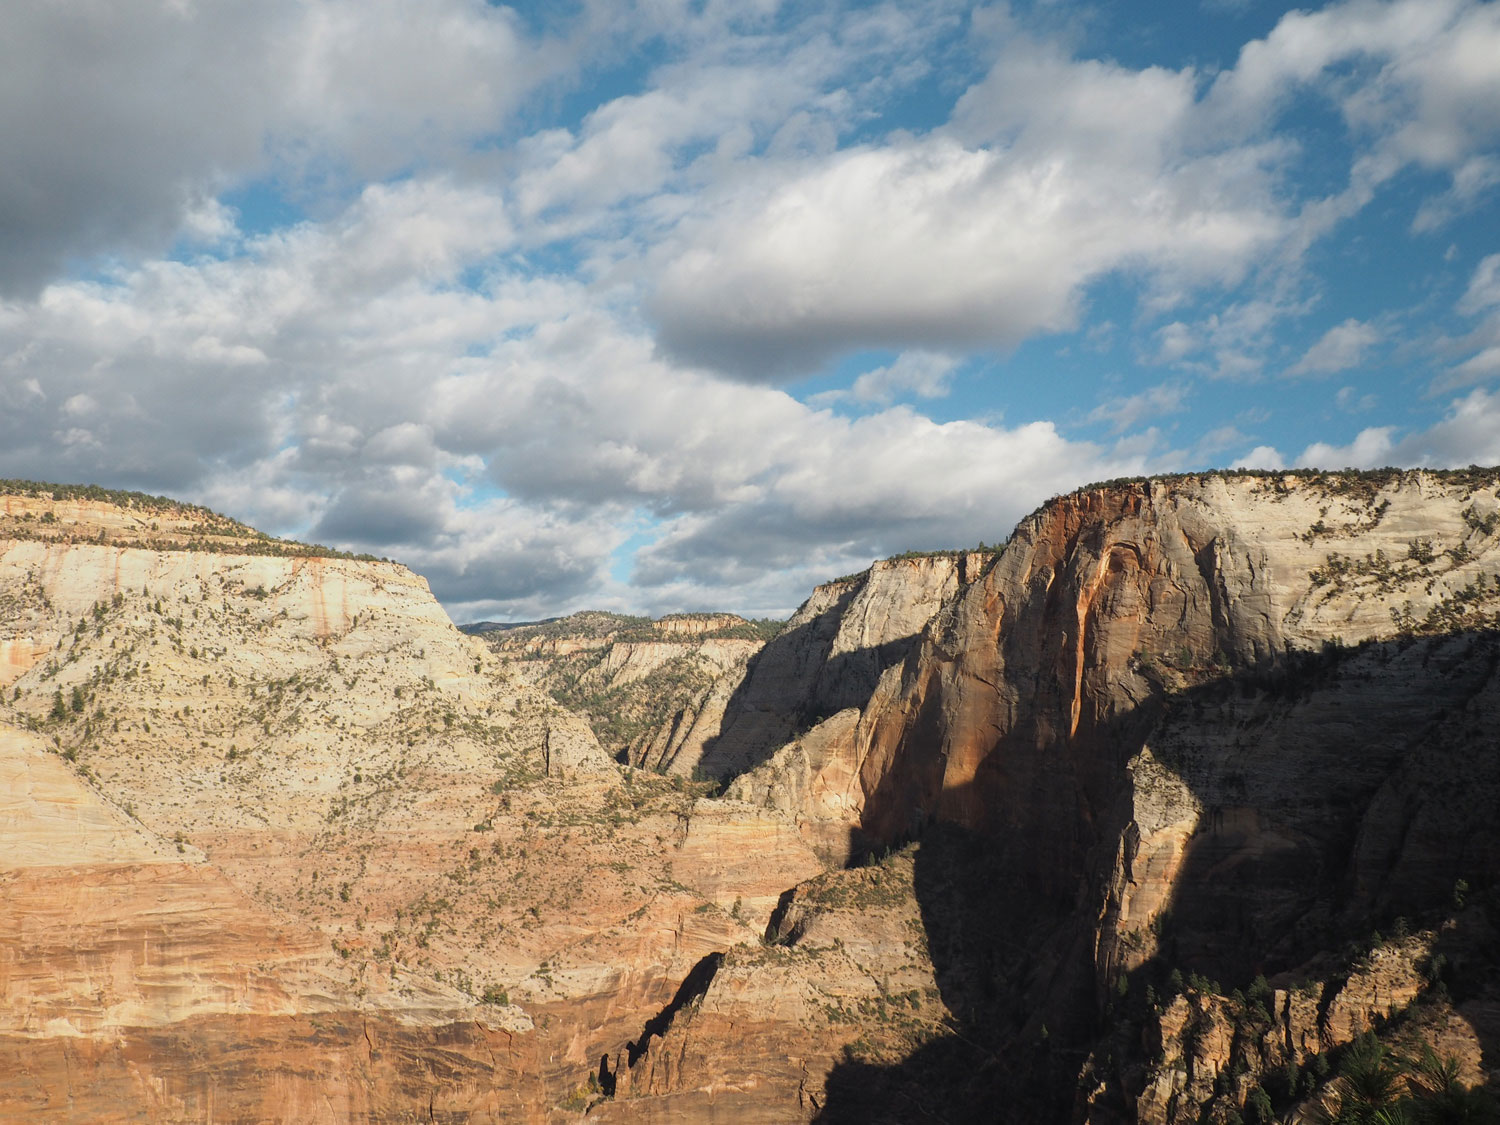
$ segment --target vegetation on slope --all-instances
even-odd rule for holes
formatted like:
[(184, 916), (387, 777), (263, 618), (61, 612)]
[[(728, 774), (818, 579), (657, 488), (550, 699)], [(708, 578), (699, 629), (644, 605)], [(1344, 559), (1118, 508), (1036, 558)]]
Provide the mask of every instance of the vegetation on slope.
[(0, 536), (14, 540), (77, 541), (81, 538), (120, 547), (135, 547), (158, 550), (270, 556), (349, 559), (361, 561), (387, 561), (367, 553), (353, 553), (321, 545), (273, 537), (205, 507), (139, 492), (104, 488), (96, 485), (57, 484), (15, 479), (0, 479), (0, 495), (52, 504), (93, 503), (109, 505), (137, 518), (123, 527), (111, 528), (60, 518), (50, 506), (36, 514), (28, 511), (8, 516), (0, 512)]

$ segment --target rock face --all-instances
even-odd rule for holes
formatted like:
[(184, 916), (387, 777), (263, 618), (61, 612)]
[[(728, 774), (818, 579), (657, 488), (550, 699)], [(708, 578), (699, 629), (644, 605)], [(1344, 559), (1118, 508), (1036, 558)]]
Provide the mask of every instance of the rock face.
[(872, 1060), (896, 1060), (942, 1034), (945, 1012), (924, 946), (925, 938), (913, 891), (914, 856), (907, 851), (869, 868), (832, 872), (797, 887), (784, 898), (760, 945), (734, 948), (714, 964), (697, 992), (684, 995), (656, 1026), (609, 1061), (615, 1099), (595, 1112), (604, 1121), (670, 1121), (718, 1119), (773, 1123), (817, 1115), (826, 1102), (825, 1078), (831, 1067), (851, 1049)]
[(941, 605), (992, 560), (985, 554), (904, 557), (877, 563), (861, 575), (819, 587), (788, 622), (784, 630), (750, 663), (714, 722), (701, 721), (682, 749), (704, 773), (721, 778), (737, 777), (760, 765), (795, 735), (848, 708), (865, 705), (886, 671), (902, 662)]
[[(850, 832), (858, 851), (918, 840), (914, 887), (944, 1001), (965, 1040), (1005, 1061), (954, 1076), (947, 1107), (1010, 1101), (1040, 1120), (1200, 1120), (1200, 1114), (1236, 1111), (1287, 1057), (1241, 1046), (1272, 1028), (1231, 1023), (1214, 997), (1264, 975), (1287, 997), (1302, 983), (1327, 1005), (1310, 1020), (1282, 1008), (1282, 1039), (1316, 1038), (1320, 1058), (1386, 1009), (1470, 1029), (1449, 1041), (1496, 1044), (1494, 960), (1475, 953), (1490, 916), (1451, 915), (1455, 885), (1493, 886), (1500, 864), (1493, 810), (1500, 807), (1500, 652), (1495, 633), (1500, 602), (1497, 472), (1289, 476), (1219, 475), (1094, 489), (1052, 502), (1021, 524), (999, 561), (953, 589), (902, 661), (884, 669), (867, 696), (823, 696), (843, 709), (759, 763), (739, 752), (730, 793)], [(1360, 999), (1348, 951), (1400, 916), (1428, 921), (1468, 958), (1467, 997), (1456, 1003), (1436, 993), (1431, 965), (1373, 999)], [(935, 1043), (896, 1066), (839, 1065), (829, 1077), (824, 1119), (905, 1120), (878, 1101), (909, 1095), (952, 1062)], [(1178, 1081), (1139, 1044), (1172, 1039), (1166, 995), (1195, 994), (1194, 1043), (1235, 1063), (1237, 1083)], [(988, 871), (967, 905), (943, 897), (948, 864)], [(1154, 1088), (1171, 1106), (1147, 1114), (1143, 1100)], [(1281, 1104), (1306, 1091), (1276, 1089)]]
[[(102, 1120), (514, 1120), (903, 1122), (922, 1119), (1122, 1122), (1226, 1121), (1305, 1111), (1354, 1037), (1371, 1029), (1408, 1052), (1427, 1042), (1458, 1058), (1465, 1083), (1493, 1082), (1500, 1048), (1500, 829), (1500, 472), (1214, 476), (1102, 486), (1053, 501), (1022, 523), (1003, 553), (895, 559), (820, 589), (769, 644), (727, 618), (576, 622), (468, 639), (452, 629), (419, 578), (390, 563), (319, 556), (186, 510), (33, 495), (1, 524), (0, 641), (7, 670), (0, 725), (0, 919), (0, 1119), (40, 1110)], [(725, 797), (709, 801), (694, 774), (725, 782)], [(577, 685), (589, 724), (559, 705)]]
[(702, 787), (621, 768), (601, 752), (588, 724), (516, 678), (479, 643), (455, 630), (420, 578), (392, 563), (323, 555), (151, 497), (54, 498), (42, 491), (0, 498), (0, 637), (7, 657), (0, 731), (0, 1120), (178, 1121), (569, 1120), (591, 1100), (587, 1078), (664, 1003), (703, 956), (757, 938), (783, 890), (823, 870), (785, 815), (702, 799)]
[[(848, 835), (847, 776), (820, 754), (854, 709), (865, 706), (883, 676), (900, 666), (937, 610), (994, 559), (979, 552), (910, 556), (878, 562), (864, 573), (820, 586), (775, 635), (731, 615), (674, 615), (653, 622), (596, 613), (504, 630), (473, 626), (522, 679), (548, 690), (558, 701), (590, 715), (605, 747), (633, 765), (673, 775), (735, 779), (782, 753), (775, 763), (733, 789), (736, 797), (788, 811), (812, 812), (810, 835), (831, 820), (842, 826), (835, 834)], [(847, 853), (847, 840), (830, 851)], [(807, 786), (817, 787), (817, 796), (808, 799)]]
[(743, 675), (746, 663), (760, 650), (771, 627), (727, 614), (678, 614), (654, 620), (588, 611), (549, 622), (505, 628), (483, 624), (466, 628), (485, 641), (518, 679), (546, 691), (561, 704), (587, 717), (606, 752), (625, 763), (688, 777), (696, 762), (678, 760), (681, 747), (701, 719), (716, 714), (716, 704)]

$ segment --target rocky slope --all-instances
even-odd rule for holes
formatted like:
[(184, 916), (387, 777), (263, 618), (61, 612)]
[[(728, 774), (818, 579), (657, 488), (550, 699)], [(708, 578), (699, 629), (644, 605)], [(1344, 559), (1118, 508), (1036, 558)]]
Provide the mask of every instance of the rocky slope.
[(844, 736), (884, 677), (893, 677), (938, 609), (994, 559), (987, 551), (905, 556), (875, 563), (865, 572), (824, 584), (778, 630), (728, 615), (676, 615), (653, 621), (592, 612), (517, 629), (472, 625), (519, 679), (542, 688), (561, 704), (588, 716), (603, 745), (629, 764), (665, 774), (733, 784), (728, 796), (796, 816), (806, 839), (832, 865), (841, 865), (851, 854), (850, 830), (859, 810), (851, 801), (852, 775), (826, 754), (827, 747)]
[[(1491, 889), (1500, 870), (1496, 611), (1500, 608), (1499, 473), (1216, 476), (1097, 487), (1050, 503), (1021, 525), (1001, 558), (946, 599), (900, 666), (881, 676), (863, 703), (833, 715), (733, 781), (729, 792), (847, 826), (859, 850), (917, 840), (913, 889), (951, 1030), (895, 1065), (854, 1057), (827, 1076), (824, 1120), (910, 1120), (912, 1107), (960, 1120), (1000, 1101), (1037, 1120), (1219, 1120), (1258, 1111), (1262, 1094), (1281, 1111), (1310, 1090), (1286, 1068), (1323, 1067), (1362, 1029), (1396, 1020), (1442, 1027), (1473, 1076), (1492, 1074), (1499, 1045)], [(1363, 959), (1407, 965), (1383, 982), (1361, 984)], [(1233, 1000), (1260, 976), (1270, 978), (1259, 1007)], [(975, 870), (985, 873), (960, 902), (946, 888)], [(1369, 936), (1422, 929), (1426, 946)]]
[(13, 486), (0, 500), (0, 634), (6, 658), (0, 714), (0, 768), (7, 779), (0, 853), (0, 1120), (47, 1112), (80, 1120), (545, 1120), (577, 1117), (600, 1059), (634, 1037), (705, 955), (757, 937), (783, 889), (823, 869), (785, 817), (700, 798), (692, 785), (620, 768), (601, 751), (584, 721), (513, 677), (482, 645), (454, 630), (421, 579), (395, 564), (330, 556), (151, 498), (72, 496)]
[(680, 750), (701, 722), (712, 721), (750, 660), (779, 629), (779, 623), (749, 621), (731, 614), (674, 614), (655, 620), (597, 612), (585, 612), (547, 622), (507, 627), (484, 622), (464, 629), (485, 640), (518, 680), (540, 687), (565, 707), (587, 717), (603, 748), (621, 762), (687, 777), (697, 762), (681, 758)]
[[(1, 989), (14, 1016), (0, 1037), (0, 1118), (76, 1104), (104, 1119), (379, 1119), (689, 1121), (1252, 1121), (1311, 1112), (1368, 1028), (1409, 1053), (1426, 1043), (1457, 1059), (1459, 1085), (1494, 1082), (1500, 1042), (1500, 832), (1500, 471), (1460, 473), (1230, 474), (1105, 485), (1053, 501), (1022, 523), (1004, 552), (892, 560), (820, 589), (769, 644), (726, 619), (564, 622), (477, 642), (451, 628), (419, 579), (393, 564), (319, 556), (168, 505), (146, 514), (119, 498), (26, 496), (0, 523), (0, 611), (7, 664), (0, 760), (17, 798), (3, 806)], [(559, 699), (576, 689), (611, 749), (649, 770), (618, 764)], [(704, 800), (694, 775), (724, 783), (724, 797)], [(660, 690), (679, 660), (703, 671)]]

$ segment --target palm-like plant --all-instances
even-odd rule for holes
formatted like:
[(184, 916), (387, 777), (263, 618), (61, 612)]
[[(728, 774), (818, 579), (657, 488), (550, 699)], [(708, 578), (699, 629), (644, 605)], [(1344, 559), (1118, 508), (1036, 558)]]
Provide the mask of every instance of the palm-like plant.
[(1408, 1085), (1411, 1090), (1415, 1121), (1420, 1125), (1492, 1125), (1500, 1121), (1500, 1106), (1482, 1089), (1470, 1089), (1461, 1081), (1459, 1060), (1455, 1057), (1440, 1058), (1429, 1044), (1424, 1044), (1421, 1057), (1409, 1064)]
[(1406, 1061), (1393, 1053), (1368, 1032), (1353, 1043), (1340, 1065), (1339, 1075), (1331, 1085), (1332, 1100), (1314, 1110), (1312, 1118), (1321, 1125), (1500, 1125), (1500, 1104), (1482, 1089), (1466, 1087), (1460, 1076), (1460, 1064), (1455, 1057), (1440, 1058), (1430, 1045), (1424, 1045), (1420, 1059)]
[(1408, 1119), (1399, 1103), (1402, 1079), (1399, 1060), (1371, 1033), (1366, 1033), (1352, 1044), (1341, 1063), (1338, 1076), (1331, 1085), (1333, 1101), (1314, 1110), (1313, 1119), (1323, 1125), (1406, 1125)]

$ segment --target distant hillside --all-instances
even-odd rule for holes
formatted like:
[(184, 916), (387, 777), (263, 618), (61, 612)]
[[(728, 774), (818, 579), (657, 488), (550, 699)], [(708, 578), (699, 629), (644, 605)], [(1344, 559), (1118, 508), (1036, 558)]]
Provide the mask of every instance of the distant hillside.
[(729, 613), (693, 613), (671, 614), (658, 619), (591, 610), (586, 610), (566, 616), (527, 622), (503, 622), (483, 621), (460, 626), (467, 634), (502, 640), (507, 645), (519, 644), (533, 650), (538, 648), (537, 642), (562, 641), (636, 642), (693, 636), (702, 639), (727, 639), (768, 640), (780, 631), (785, 622), (774, 619), (746, 619)]
[(729, 672), (740, 674), (746, 662), (783, 628), (783, 621), (751, 620), (724, 613), (673, 614), (656, 620), (593, 610), (567, 616), (534, 623), (468, 625), (464, 630), (483, 639), (500, 658), (511, 661), (519, 677), (549, 693), (557, 702), (587, 717), (600, 743), (609, 753), (638, 762), (643, 758), (643, 746), (664, 728), (675, 728), (700, 711), (713, 687)]
[(273, 537), (205, 507), (139, 492), (103, 488), (96, 485), (61, 484), (0, 478), (0, 539), (69, 542), (89, 541), (121, 547), (136, 547), (154, 550), (383, 561), (372, 555), (351, 553), (320, 545)]

